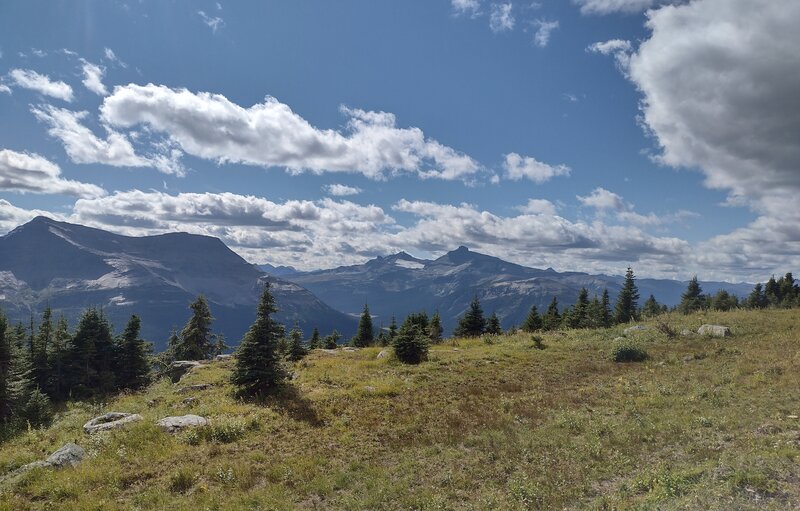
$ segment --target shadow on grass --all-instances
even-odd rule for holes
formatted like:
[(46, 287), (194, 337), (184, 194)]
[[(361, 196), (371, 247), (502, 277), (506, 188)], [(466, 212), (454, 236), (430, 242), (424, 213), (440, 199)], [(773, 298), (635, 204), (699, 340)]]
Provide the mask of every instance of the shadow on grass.
[(290, 384), (279, 386), (273, 393), (267, 395), (250, 398), (248, 401), (252, 403), (284, 411), (290, 417), (295, 420), (304, 422), (313, 427), (319, 427), (323, 425), (323, 421), (319, 416), (313, 406), (313, 403), (302, 395), (296, 387)]

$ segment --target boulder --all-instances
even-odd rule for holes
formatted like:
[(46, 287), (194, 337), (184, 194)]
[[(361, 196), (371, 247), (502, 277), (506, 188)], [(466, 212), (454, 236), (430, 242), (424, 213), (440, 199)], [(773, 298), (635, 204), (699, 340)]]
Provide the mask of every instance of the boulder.
[(389, 355), (389, 351), (387, 350), (383, 350), (379, 352), (376, 358), (379, 359), (387, 358)]
[(343, 350), (341, 351), (351, 352), (355, 352), (359, 350), (361, 348), (350, 346), (345, 346), (341, 348)]
[(165, 374), (171, 379), (172, 383), (177, 383), (186, 373), (195, 368), (201, 366), (201, 363), (197, 361), (174, 361), (169, 365), (165, 371)]
[(681, 336), (686, 337), (690, 337), (694, 335), (694, 332), (688, 329), (683, 329), (680, 333)]
[(115, 412), (110, 412), (94, 418), (87, 422), (83, 427), (84, 431), (88, 434), (92, 434), (100, 431), (104, 431), (121, 428), (127, 424), (141, 420), (142, 416), (138, 414)]
[(219, 354), (221, 355), (217, 355), (215, 358), (216, 361), (222, 361), (229, 360), (233, 358), (233, 355), (231, 354)]
[(74, 467), (80, 463), (86, 456), (85, 450), (76, 444), (72, 443), (68, 443), (49, 456), (46, 460), (46, 463), (56, 468), (63, 468), (67, 466)]
[(732, 335), (729, 327), (718, 325), (704, 324), (698, 329), (697, 333), (701, 335), (713, 337), (728, 337)]
[(182, 400), (182, 404), (186, 406), (190, 406), (190, 407), (198, 403), (198, 399), (195, 397), (190, 397)]
[(203, 417), (195, 415), (184, 415), (182, 416), (176, 416), (166, 417), (158, 421), (157, 424), (160, 428), (169, 433), (174, 433), (186, 428), (191, 427), (203, 426), (208, 424), (208, 420)]
[(637, 332), (638, 331), (642, 331), (647, 329), (647, 327), (643, 325), (636, 325), (624, 329), (623, 332), (626, 335)]

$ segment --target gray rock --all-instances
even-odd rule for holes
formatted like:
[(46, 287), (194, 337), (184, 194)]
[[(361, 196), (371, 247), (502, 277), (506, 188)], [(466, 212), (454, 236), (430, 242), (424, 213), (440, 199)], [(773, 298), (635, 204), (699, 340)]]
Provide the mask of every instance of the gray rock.
[(177, 392), (179, 394), (184, 394), (190, 392), (206, 390), (213, 386), (210, 384), (196, 384), (189, 386), (180, 388)]
[(138, 414), (115, 412), (109, 412), (88, 421), (83, 427), (84, 431), (88, 434), (92, 434), (100, 431), (104, 431), (121, 428), (130, 423), (142, 420), (142, 416)]
[(340, 348), (344, 351), (349, 352), (354, 352), (359, 351), (360, 348), (355, 347), (351, 346), (347, 346)]
[(208, 420), (203, 417), (196, 415), (184, 415), (182, 416), (176, 416), (166, 417), (158, 421), (157, 424), (160, 428), (169, 433), (174, 433), (186, 428), (191, 427), (203, 426), (208, 424)]
[(365, 386), (364, 389), (367, 392), (373, 393), (376, 391), (376, 387), (372, 386)]
[(694, 332), (688, 329), (683, 329), (680, 333), (681, 336), (686, 337), (690, 337), (694, 335)]
[(389, 351), (387, 350), (383, 350), (379, 352), (376, 358), (379, 359), (387, 358), (389, 355)]
[(704, 324), (698, 329), (697, 333), (701, 335), (713, 337), (728, 337), (732, 335), (729, 327), (718, 325)]
[(636, 325), (624, 329), (623, 332), (626, 335), (640, 331), (648, 330), (647, 329), (647, 327), (643, 325)]
[(622, 342), (626, 340), (625, 337), (624, 337), (618, 336), (620, 337), (615, 337), (613, 340), (613, 342)]
[(233, 358), (233, 355), (229, 354), (219, 354), (221, 355), (217, 355), (215, 358), (216, 361), (222, 361), (229, 360)]
[(172, 383), (176, 383), (187, 373), (193, 369), (202, 365), (199, 361), (174, 361), (169, 365), (165, 371), (165, 374), (171, 379)]
[(86, 456), (85, 450), (76, 444), (72, 443), (68, 443), (49, 456), (46, 460), (47, 463), (56, 468), (62, 468), (67, 466), (74, 467), (80, 463)]
[(682, 358), (682, 361), (685, 363), (691, 362), (691, 361), (695, 360), (695, 356), (693, 355), (687, 355)]

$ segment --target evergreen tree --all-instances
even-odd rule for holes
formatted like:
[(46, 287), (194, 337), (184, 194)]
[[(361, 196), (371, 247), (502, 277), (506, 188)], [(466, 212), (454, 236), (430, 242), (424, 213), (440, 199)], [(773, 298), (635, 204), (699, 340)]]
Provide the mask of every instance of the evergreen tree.
[(652, 293), (645, 302), (643, 306), (642, 312), (645, 317), (653, 317), (658, 316), (661, 312), (661, 307), (656, 300)]
[(627, 269), (623, 286), (618, 296), (615, 308), (615, 321), (618, 323), (627, 323), (636, 319), (639, 295), (635, 281), (634, 272), (629, 266)]
[(746, 300), (746, 304), (748, 308), (755, 309), (759, 309), (767, 307), (768, 302), (761, 283), (756, 283), (753, 290)]
[(601, 302), (597, 295), (594, 295), (592, 300), (589, 304), (588, 310), (589, 326), (592, 328), (599, 328), (603, 326), (603, 311)]
[(407, 318), (399, 330), (393, 344), (396, 357), (403, 363), (412, 364), (417, 364), (427, 359), (428, 351), (428, 334), (422, 329), (418, 323), (411, 321)]
[(410, 313), (406, 318), (404, 322), (406, 323), (413, 324), (419, 326), (420, 330), (425, 333), (429, 332), (429, 319), (427, 313), (424, 311), (414, 313)]
[(123, 332), (117, 341), (117, 356), (116, 361), (117, 387), (121, 389), (134, 390), (139, 390), (143, 388), (151, 381), (151, 365), (148, 358), (152, 352), (152, 345), (140, 338), (141, 322), (137, 315), (132, 315)]
[(694, 276), (689, 283), (686, 291), (682, 294), (681, 301), (678, 306), (678, 310), (684, 314), (688, 314), (705, 308), (707, 302), (705, 298), (702, 294), (702, 290), (697, 278), (697, 276)]
[(766, 298), (768, 302), (770, 307), (775, 307), (779, 306), (781, 302), (780, 287), (778, 283), (773, 275), (767, 282), (764, 289)]
[(798, 289), (795, 283), (792, 272), (787, 272), (778, 282), (778, 287), (781, 301), (780, 305), (787, 308), (797, 305), (797, 297)]
[(495, 312), (493, 312), (489, 319), (487, 323), (486, 332), (490, 334), (499, 335), (503, 333), (499, 318)]
[(559, 328), (575, 328), (572, 318), (572, 311), (569, 306), (563, 309), (561, 316), (561, 320)]
[(431, 318), (428, 331), (431, 344), (438, 344), (442, 342), (443, 337), (443, 326), (442, 326), (440, 313), (436, 310)]
[(470, 303), (468, 310), (460, 319), (454, 333), (455, 337), (477, 337), (483, 334), (486, 328), (486, 322), (480, 302), (476, 294)]
[(49, 394), (56, 399), (62, 399), (65, 397), (66, 387), (64, 386), (65, 372), (64, 366), (66, 354), (71, 341), (66, 318), (61, 314), (56, 325), (52, 343), (48, 355), (50, 370)]
[(36, 427), (48, 424), (52, 417), (52, 411), (51, 404), (47, 396), (37, 386), (33, 376), (33, 371), (30, 360), (30, 354), (25, 352), (24, 348), (15, 347), (12, 355), (8, 391), (8, 401), (11, 411), (11, 419), (17, 427), (23, 427), (27, 424)]
[(213, 319), (207, 301), (203, 295), (199, 295), (193, 303), (189, 306), (192, 311), (192, 315), (182, 331), (180, 337), (180, 341), (176, 347), (174, 356), (178, 360), (197, 360), (208, 359), (213, 352), (211, 325)]
[(522, 330), (526, 332), (535, 332), (540, 330), (543, 328), (542, 319), (539, 314), (537, 306), (533, 305), (530, 310), (522, 327)]
[(315, 327), (312, 332), (312, 335), (308, 346), (310, 350), (317, 349), (321, 347), (321, 340), (319, 331), (317, 327)]
[(307, 355), (307, 351), (305, 346), (303, 343), (303, 333), (296, 321), (293, 328), (289, 333), (289, 339), (290, 339), (288, 355), (289, 360), (294, 361), (299, 361)]
[(601, 301), (601, 318), (602, 322), (600, 326), (606, 328), (610, 328), (613, 323), (613, 318), (608, 290), (604, 289)]
[(721, 289), (713, 296), (711, 303), (711, 308), (721, 311), (728, 311), (738, 307), (738, 300), (736, 296), (729, 293), (725, 289)]
[(587, 328), (590, 326), (589, 307), (588, 290), (585, 288), (581, 288), (577, 300), (573, 307), (570, 317), (570, 326), (573, 328)]
[(359, 322), (357, 333), (353, 340), (353, 345), (357, 347), (366, 347), (372, 345), (374, 340), (374, 335), (372, 318), (367, 304), (365, 304)]
[(398, 328), (398, 327), (395, 316), (393, 315), (391, 319), (390, 325), (389, 328), (389, 342), (392, 344), (397, 334)]
[[(33, 337), (30, 349), (30, 358), (33, 380), (36, 386), (43, 391), (49, 390), (50, 380), (50, 370), (48, 356), (48, 351), (52, 343), (53, 332), (52, 315), (51, 307), (47, 306), (44, 311), (38, 333)], [(31, 326), (33, 329), (33, 322)]]
[(561, 325), (561, 316), (559, 311), (557, 298), (554, 296), (551, 302), (542, 318), (542, 330), (548, 331), (557, 330)]
[(222, 333), (214, 334), (213, 337), (215, 340), (213, 354), (213, 356), (217, 356), (223, 354), (226, 350), (230, 349), (230, 346), (226, 344), (226, 336)]
[(248, 396), (262, 396), (275, 389), (285, 381), (287, 374), (281, 363), (281, 357), (278, 351), (278, 340), (283, 337), (285, 329), (271, 318), (271, 314), (277, 312), (275, 301), (270, 291), (270, 284), (266, 282), (258, 307), (255, 321), (245, 335), (238, 349), (235, 367), (231, 379), (232, 383), (237, 386), (240, 394)]
[(0, 310), (0, 433), (2, 433), (2, 427), (7, 423), (11, 416), (12, 411), (11, 406), (10, 389), (12, 354), (12, 347), (11, 336), (6, 334), (8, 326), (6, 316)]
[(115, 348), (111, 333), (111, 327), (103, 314), (95, 308), (85, 310), (81, 317), (76, 332), (64, 356), (65, 386), (77, 398), (83, 398), (110, 393), (116, 388), (115, 382), (114, 365)]
[(331, 333), (324, 338), (323, 344), (325, 349), (336, 349), (338, 346), (338, 342), (341, 338), (341, 334), (336, 330), (334, 329)]

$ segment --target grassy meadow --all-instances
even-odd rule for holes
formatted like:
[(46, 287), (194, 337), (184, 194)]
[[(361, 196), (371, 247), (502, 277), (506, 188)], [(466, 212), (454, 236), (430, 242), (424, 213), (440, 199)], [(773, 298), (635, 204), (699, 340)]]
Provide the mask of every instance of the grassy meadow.
[[(648, 329), (629, 336), (650, 355), (643, 363), (614, 363), (609, 356), (622, 328), (541, 333), (544, 349), (538, 349), (529, 334), (451, 341), (432, 347), (429, 361), (413, 367), (377, 355), (381, 347), (331, 353), (317, 350), (295, 366), (291, 389), (258, 405), (235, 400), (228, 379), (233, 361), (214, 362), (188, 374), (178, 385), (162, 379), (142, 393), (121, 396), (107, 403), (71, 404), (48, 429), (26, 431), (0, 446), (0, 475), (42, 458), (71, 440), (90, 454), (77, 468), (58, 471), (34, 469), (15, 481), (0, 482), (0, 511), (51, 510), (276, 510), (659, 509), (800, 509), (800, 313), (797, 309), (662, 316), (675, 330), (696, 329), (705, 322), (731, 326), (733, 338), (667, 337), (647, 321)], [(139, 412), (145, 419), (124, 429), (88, 436), (81, 429), (87, 420), (106, 411)], [(171, 436), (154, 425), (161, 417), (191, 413), (209, 418), (209, 426)], [(179, 388), (198, 383), (213, 383), (209, 389), (179, 394)]]

